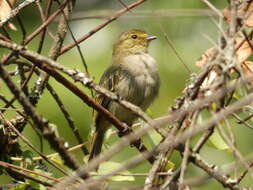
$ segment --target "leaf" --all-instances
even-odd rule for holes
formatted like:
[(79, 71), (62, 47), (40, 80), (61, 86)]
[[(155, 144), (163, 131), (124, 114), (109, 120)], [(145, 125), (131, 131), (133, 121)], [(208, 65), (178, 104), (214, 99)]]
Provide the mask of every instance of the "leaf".
[(11, 8), (6, 0), (0, 0), (0, 19), (2, 20), (6, 18), (8, 15), (9, 17), (10, 11), (11, 13)]
[(146, 111), (147, 114), (152, 117), (154, 113), (153, 112), (149, 107)]
[(208, 76), (206, 77), (201, 86), (203, 88), (209, 88), (211, 84), (213, 84), (216, 80), (217, 78), (218, 80), (219, 76), (216, 71), (212, 70), (213, 71), (209, 72)]
[[(151, 130), (152, 131), (150, 131), (145, 135), (143, 139), (145, 143), (146, 142), (149, 143), (151, 148), (154, 148), (162, 139), (160, 135), (158, 133)], [(140, 127), (142, 128), (146, 128), (148, 126), (147, 123), (142, 120), (140, 120)]]
[(47, 190), (48, 188), (41, 184), (39, 184), (39, 190)]
[[(214, 129), (214, 130), (213, 134), (209, 137), (208, 144), (208, 145), (216, 148), (217, 149), (222, 150), (226, 150), (230, 152), (231, 150), (231, 149), (223, 139), (220, 135), (218, 131), (216, 130), (218, 129)], [(200, 124), (202, 124), (204, 122), (211, 116), (209, 111), (205, 110), (199, 115), (197, 123)], [(212, 107), (214, 107), (217, 105), (213, 104), (212, 103)]]
[[(253, 62), (251, 61), (246, 61), (242, 63), (242, 67), (244, 74), (248, 77), (252, 76), (253, 74)], [(253, 80), (251, 80), (250, 83), (253, 84)]]
[(30, 185), (28, 184), (23, 183), (21, 184), (13, 186), (15, 187), (7, 188), (10, 190), (24, 190)]
[(236, 39), (236, 46), (235, 46), (237, 49), (236, 53), (237, 57), (239, 63), (241, 63), (245, 61), (250, 57), (252, 53), (252, 49), (248, 41), (243, 38), (239, 37), (237, 38)]
[[(3, 20), (10, 15), (11, 11), (11, 7), (16, 1), (16, 0), (0, 0), (0, 20)], [(13, 24), (9, 22), (8, 23), (9, 28), (16, 31), (17, 30), (14, 24)], [(9, 3), (10, 3), (12, 5), (10, 6)], [(8, 3), (8, 1), (10, 2)]]
[[(235, 40), (235, 44), (237, 59), (239, 63), (241, 63), (242, 68), (245, 75), (248, 76), (252, 75), (253, 73), (253, 62), (251, 61), (247, 61), (247, 59), (251, 56), (253, 51), (252, 47), (246, 39), (241, 37), (237, 37)], [(214, 59), (218, 52), (215, 48), (210, 48), (204, 52), (200, 59), (196, 61), (196, 65), (199, 67), (203, 67), (206, 64), (213, 59)], [(210, 85), (216, 81), (219, 77), (218, 73), (214, 70), (212, 70), (205, 79), (201, 86), (204, 88), (206, 88), (210, 87)], [(253, 84), (253, 80), (249, 82), (252, 84)], [(234, 70), (231, 70), (231, 72), (234, 72)]]
[(221, 150), (225, 150), (229, 152), (232, 152), (232, 150), (222, 138), (216, 129), (215, 131), (214, 129), (214, 132), (210, 138), (209, 139), (209, 143), (210, 141), (211, 145), (217, 149)]
[[(248, 1), (248, 3), (245, 1), (240, 4), (237, 9), (237, 15), (238, 21), (240, 18), (241, 24), (242, 25), (244, 25), (244, 27), (249, 27), (249, 28), (253, 27), (253, 2)], [(228, 23), (231, 23), (231, 14), (230, 7), (227, 7), (222, 11), (223, 15)]]
[(34, 157), (33, 152), (29, 151), (31, 150), (27, 150), (23, 152), (22, 155), (27, 165), (28, 164), (30, 166), (29, 169), (31, 169), (31, 167), (33, 168), (32, 164), (33, 166), (33, 155)]
[(63, 161), (59, 156), (58, 153), (57, 155), (50, 157), (50, 161), (51, 160), (61, 166), (64, 166), (64, 162)]
[[(38, 189), (43, 190), (47, 188), (43, 185), (35, 181), (30, 179), (26, 179), (25, 182), (26, 184), (30, 184), (28, 185), (33, 189)], [(37, 169), (39, 168), (33, 170), (35, 171), (35, 172), (46, 175), (47, 176), (52, 176), (52, 173), (49, 172), (42, 169)], [(49, 179), (45, 179), (44, 177), (36, 175), (37, 174), (29, 173), (28, 175), (33, 177), (36, 178), (40, 179), (47, 182), (51, 182), (50, 181)]]
[(210, 48), (205, 51), (202, 55), (196, 62), (196, 64), (195, 62), (196, 66), (201, 67), (203, 67), (207, 62), (212, 60), (217, 54), (218, 53), (217, 49), (213, 47), (214, 48)]
[(166, 168), (167, 170), (171, 169), (175, 169), (175, 163), (174, 163), (169, 160), (168, 160), (166, 164)]
[[(100, 165), (98, 172), (100, 174), (105, 174), (109, 173), (116, 168), (120, 167), (122, 164), (123, 163), (111, 162), (113, 161), (109, 161), (107, 162), (106, 162)], [(128, 176), (123, 176), (117, 175), (119, 176), (113, 176), (109, 178), (110, 180), (115, 181), (135, 181), (135, 179), (132, 175), (131, 177), (131, 172), (127, 171), (129, 170), (125, 170), (121, 172), (123, 175), (127, 175)]]
[[(252, 53), (252, 49), (248, 41), (241, 37), (237, 37), (235, 40), (235, 46), (237, 50), (236, 51), (237, 58), (239, 63), (241, 63), (245, 61), (250, 57)], [(209, 61), (210, 61), (215, 58), (215, 57), (218, 53), (217, 49), (213, 47), (206, 50), (202, 55), (196, 62), (196, 66), (201, 67), (203, 67)]]

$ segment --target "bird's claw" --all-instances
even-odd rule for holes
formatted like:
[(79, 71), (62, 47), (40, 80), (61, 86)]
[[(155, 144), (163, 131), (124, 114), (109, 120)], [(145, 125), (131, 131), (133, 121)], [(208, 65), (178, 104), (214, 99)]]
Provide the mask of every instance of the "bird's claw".
[(129, 131), (130, 127), (125, 123), (123, 123), (123, 127), (124, 127), (123, 131), (124, 133), (128, 131)]
[(125, 123), (123, 123), (123, 127), (122, 130), (119, 131), (119, 136), (121, 137), (130, 132), (130, 127)]

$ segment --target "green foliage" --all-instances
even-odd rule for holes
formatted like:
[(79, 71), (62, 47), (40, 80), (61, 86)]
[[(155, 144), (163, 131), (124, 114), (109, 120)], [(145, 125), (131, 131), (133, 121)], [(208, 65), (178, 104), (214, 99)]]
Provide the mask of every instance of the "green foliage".
[(219, 150), (223, 150), (229, 152), (231, 152), (232, 151), (231, 146), (230, 148), (220, 135), (218, 131), (216, 130), (214, 130), (214, 132), (209, 139), (211, 145), (215, 148)]
[[(121, 164), (123, 163), (111, 162), (113, 161), (108, 161), (108, 162), (101, 164), (100, 168), (99, 166), (98, 174), (107, 174), (114, 170), (115, 169), (123, 165)], [(116, 175), (109, 178), (110, 180), (115, 181), (135, 181), (135, 178), (132, 176), (130, 175), (133, 173), (129, 172), (131, 171), (125, 170), (121, 172), (120, 171), (120, 175)]]
[(17, 185), (8, 189), (12, 190), (24, 190), (30, 187), (28, 186), (30, 185), (23, 183), (18, 185)]
[[(150, 47), (150, 53), (156, 58), (159, 68), (162, 84), (159, 96), (150, 109), (148, 109), (148, 114), (154, 118), (168, 113), (168, 108), (175, 104), (174, 99), (181, 95), (186, 83), (190, 75), (169, 46), (164, 38), (163, 29), (171, 39), (174, 46), (184, 61), (193, 72), (198, 70), (194, 64), (204, 50), (214, 45), (205, 39), (204, 35), (209, 37), (215, 41), (218, 37), (219, 33), (212, 19), (208, 17), (186, 16), (175, 16), (169, 17), (161, 15), (158, 17), (124, 17), (117, 20), (103, 29), (81, 44), (81, 50), (84, 54), (90, 74), (97, 82), (105, 68), (111, 63), (111, 57), (112, 47), (116, 37), (120, 33), (130, 28), (140, 28), (158, 36), (158, 40), (153, 43)], [(89, 135), (92, 124), (92, 109), (83, 103), (82, 101), (53, 79), (50, 79), (49, 82), (60, 96), (71, 116), (76, 126), (85, 140), (90, 140)], [(51, 127), (58, 137), (65, 139), (69, 146), (76, 145), (77, 142), (63, 115), (48, 91), (45, 91), (38, 103), (37, 108), (40, 114), (48, 119)], [(136, 8), (136, 11), (154, 11), (174, 9), (182, 10), (195, 9), (203, 9), (207, 7), (200, 1), (191, 0), (157, 0), (148, 2)], [(36, 156), (34, 152), (26, 147), (22, 147), (22, 162), (13, 162), (14, 164), (51, 176), (63, 177), (49, 165), (32, 159)], [(130, 175), (135, 173), (148, 172), (152, 166), (147, 163), (142, 163), (135, 168), (121, 172), (122, 175), (116, 175), (110, 178), (110, 182), (125, 182), (133, 184), (140, 185), (144, 183), (145, 177), (135, 177)], [(215, 130), (210, 138), (208, 150), (221, 154), (220, 160), (230, 162), (229, 158), (232, 157), (231, 149), (223, 138), (219, 131)], [(234, 118), (229, 118), (233, 126), (231, 130), (235, 131), (235, 139), (240, 139), (238, 146), (245, 154), (251, 152), (252, 136), (252, 131), (247, 128), (238, 128), (239, 125)], [(128, 147), (123, 150), (110, 161), (103, 163), (99, 169), (98, 174), (106, 174), (121, 166), (123, 160), (138, 154), (133, 147)], [(70, 24), (76, 38), (82, 36), (102, 22), (102, 19), (81, 19), (83, 20), (71, 21)], [(38, 13), (34, 10), (34, 6), (26, 8), (26, 11), (22, 11), (20, 16), (25, 23), (28, 33), (30, 33), (37, 27), (40, 19)], [(84, 71), (79, 54), (74, 50), (59, 57), (58, 62), (69, 67), (78, 69)], [(36, 189), (42, 190), (47, 188), (31, 180), (26, 179), (25, 181), (10, 189), (13, 190)], [(161, 136), (153, 131), (143, 138), (145, 145), (150, 149), (155, 147), (161, 140)], [(35, 135), (34, 129), (27, 125), (23, 133), (36, 147), (40, 146), (39, 138)], [(212, 116), (211, 112), (217, 110), (217, 105), (213, 104), (209, 110), (204, 110), (200, 114), (198, 123), (202, 123)], [(118, 139), (113, 128), (108, 131), (106, 135), (105, 149)], [(233, 95), (231, 102), (238, 100), (248, 93), (248, 89), (244, 88), (239, 88)], [(85, 11), (104, 9), (114, 9), (115, 1), (111, 4), (105, 3), (99, 4)], [(177, 167), (181, 161), (178, 156), (174, 156), (171, 160), (167, 162), (167, 168), (173, 169)], [(51, 38), (46, 36), (45, 46), (41, 54), (48, 56), (49, 48), (52, 42)], [(72, 154), (80, 163), (87, 162), (86, 158), (79, 150)], [(64, 169), (68, 170), (59, 155), (49, 158)], [(9, 91), (0, 79), (1, 94), (4, 94), (8, 99), (12, 97)], [(252, 106), (249, 106), (241, 112), (237, 114), (244, 118), (252, 113)], [(211, 182), (200, 188), (202, 189), (219, 189), (213, 179)], [(9, 32), (15, 42), (21, 41), (20, 28), (18, 32)], [(43, 140), (44, 153), (49, 154), (54, 153), (45, 140)], [(34, 39), (28, 47), (33, 50), (37, 50), (39, 39)], [(216, 6), (221, 9), (225, 6), (225, 1), (216, 0), (211, 2)], [(15, 116), (14, 110), (7, 110), (6, 115), (10, 118)], [(30, 90), (33, 87), (37, 77), (33, 76), (29, 86)], [(193, 168), (187, 175), (191, 176), (199, 172)], [(207, 154), (210, 161), (217, 161), (215, 156)], [(79, 84), (76, 84), (88, 94), (91, 92)], [(55, 23), (50, 25), (50, 31), (55, 32)], [(12, 77), (16, 83), (20, 82), (19, 76)], [(34, 174), (28, 174), (39, 179), (47, 181), (43, 178)], [(7, 67), (10, 72), (16, 69), (13, 65)], [(1, 183), (10, 182), (10, 177), (6, 177)], [(31, 94), (31, 98), (37, 98), (39, 94)], [(0, 54), (6, 54), (6, 50), (0, 49)], [(67, 44), (71, 41), (69, 36), (64, 43)], [(14, 105), (18, 108), (21, 106), (16, 102)], [(6, 104), (1, 101), (0, 106), (2, 107)], [(236, 78), (235, 74), (231, 74), (231, 78)], [(144, 122), (138, 127), (145, 127)], [(0, 169), (0, 174), (3, 174), (2, 169)], [(212, 188), (214, 183), (216, 188)], [(127, 13), (131, 16), (131, 12)]]

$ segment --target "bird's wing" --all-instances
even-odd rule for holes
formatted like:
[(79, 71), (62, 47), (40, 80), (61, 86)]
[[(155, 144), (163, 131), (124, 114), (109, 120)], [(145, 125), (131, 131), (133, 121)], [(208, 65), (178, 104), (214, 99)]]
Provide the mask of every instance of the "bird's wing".
[[(112, 65), (105, 71), (100, 80), (100, 85), (108, 90), (117, 94), (123, 99), (131, 102), (134, 97), (132, 96), (131, 95), (136, 88), (136, 84), (132, 74), (127, 70), (120, 66), (116, 65)], [(96, 96), (96, 101), (105, 108), (107, 109), (108, 108), (111, 101), (110, 99), (101, 94), (97, 93)], [(96, 113), (94, 118), (96, 119), (99, 114)]]
[[(125, 94), (125, 96), (121, 97), (127, 100), (127, 96), (129, 92), (132, 87), (130, 86), (132, 78), (132, 77), (128, 71), (121, 67), (116, 65), (117, 66), (113, 65), (106, 70), (102, 76), (99, 84), (103, 87), (110, 91), (116, 93), (117, 95), (121, 89), (122, 85), (123, 84), (125, 92), (127, 93), (121, 93), (118, 95), (122, 95)], [(103, 106), (103, 107), (107, 108), (110, 101), (110, 99), (101, 94), (97, 94), (96, 97), (97, 102)]]
[[(126, 71), (122, 68), (121, 67), (112, 65), (105, 71), (100, 80), (100, 85), (108, 90), (117, 94), (118, 92), (120, 93), (122, 92), (120, 88), (121, 88), (122, 84), (126, 84), (127, 85), (126, 90), (128, 89), (130, 85), (128, 85), (130, 81), (128, 76), (126, 75)], [(105, 133), (110, 124), (103, 116), (103, 115), (98, 112), (95, 112), (94, 117), (95, 124), (96, 130), (92, 139), (92, 146), (90, 156), (90, 160), (101, 152), (102, 144)], [(105, 108), (108, 109), (109, 106), (111, 102), (111, 100), (103, 95), (97, 92), (96, 97), (96, 101), (100, 104)]]

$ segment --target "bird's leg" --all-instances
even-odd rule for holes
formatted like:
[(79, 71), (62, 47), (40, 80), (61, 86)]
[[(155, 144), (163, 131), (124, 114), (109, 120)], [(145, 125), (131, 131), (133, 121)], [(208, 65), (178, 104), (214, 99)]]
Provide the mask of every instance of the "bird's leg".
[[(130, 134), (132, 131), (132, 127), (131, 129), (132, 123), (123, 123), (124, 129), (123, 129), (118, 132), (118, 136), (120, 137)], [(131, 142), (130, 141), (130, 146), (132, 147), (134, 146), (142, 152), (146, 151), (147, 150), (141, 140), (142, 139), (138, 139), (138, 140)]]
[(124, 99), (117, 93), (116, 92), (117, 99), (118, 101), (122, 101)]
[(122, 131), (121, 129), (118, 133), (119, 137), (121, 137), (130, 133), (131, 132), (131, 128), (130, 127), (127, 123), (123, 123), (123, 126)]
[[(131, 124), (127, 123), (123, 123), (124, 129), (120, 131), (119, 130), (118, 136), (121, 137), (131, 133), (132, 131)], [(132, 147), (137, 145), (137, 146), (140, 150), (143, 146), (142, 142), (140, 141), (142, 140), (138, 140), (134, 142), (131, 142), (130, 145)]]

